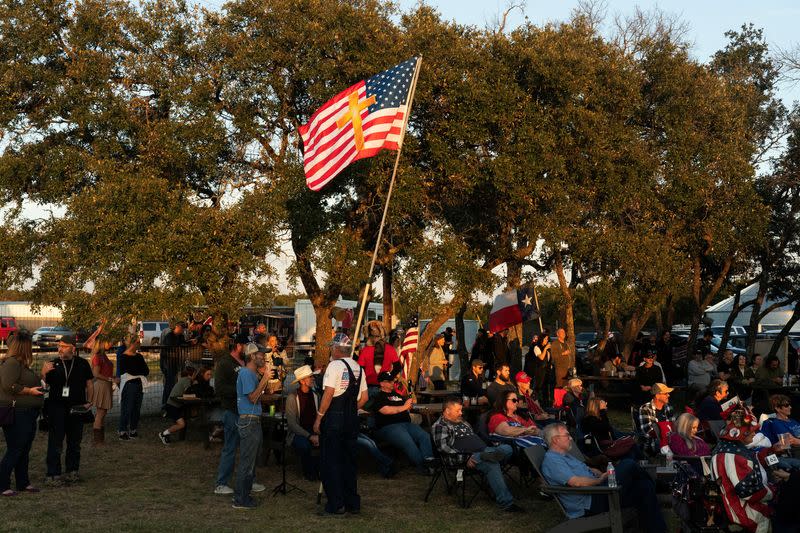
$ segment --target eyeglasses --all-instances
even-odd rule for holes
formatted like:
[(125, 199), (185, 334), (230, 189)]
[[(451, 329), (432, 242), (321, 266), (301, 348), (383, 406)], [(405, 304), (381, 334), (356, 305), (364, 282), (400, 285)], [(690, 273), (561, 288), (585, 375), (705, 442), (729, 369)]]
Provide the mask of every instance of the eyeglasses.
[(518, 398), (508, 398), (507, 400), (512, 402), (514, 403), (518, 403)]
[(780, 408), (792, 407), (791, 406), (791, 404), (781, 404), (777, 406)]

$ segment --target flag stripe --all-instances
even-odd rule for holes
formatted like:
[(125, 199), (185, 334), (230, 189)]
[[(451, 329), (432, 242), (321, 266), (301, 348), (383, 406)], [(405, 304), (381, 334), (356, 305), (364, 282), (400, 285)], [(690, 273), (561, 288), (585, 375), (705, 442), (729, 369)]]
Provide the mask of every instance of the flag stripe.
[(332, 115), (339, 115), (348, 106), (349, 100), (349, 95), (358, 89), (360, 97), (365, 90), (365, 81), (362, 80), (341, 92), (335, 96), (314, 113), (307, 124), (300, 126), (299, 130), (303, 138), (304, 142), (316, 136), (316, 131), (321, 124), (325, 123), (328, 118)]
[[(312, 157), (320, 151), (320, 146), (324, 145), (333, 136), (337, 136), (342, 130), (346, 130), (348, 125), (352, 130), (352, 121), (348, 122), (346, 127), (340, 129), (337, 124), (338, 119), (346, 113), (349, 107), (349, 99), (343, 99), (341, 105), (335, 106), (331, 115), (323, 121), (315, 125), (314, 131), (309, 134), (309, 140), (304, 142), (304, 157)], [(359, 103), (366, 101), (366, 90), (362, 90), (359, 95)], [(360, 115), (363, 121), (369, 114), (368, 107), (361, 111)]]
[[(340, 129), (334, 124), (327, 132), (322, 132), (318, 142), (313, 149), (309, 149), (304, 155), (304, 169), (307, 175), (312, 174), (317, 171), (318, 164), (325, 162), (324, 156), (327, 152), (340, 150), (344, 144), (354, 141), (354, 131), (351, 121), (346, 126)], [(393, 124), (399, 121), (398, 130), (402, 127), (402, 119), (405, 111), (395, 113), (394, 110), (385, 110), (367, 115), (366, 113), (362, 113), (362, 129), (365, 137), (373, 130), (380, 131), (380, 127), (388, 123)]]
[[(371, 122), (369, 127), (364, 129), (365, 141), (362, 150), (358, 151), (352, 142), (343, 144), (340, 150), (335, 155), (331, 155), (327, 161), (321, 161), (322, 166), (306, 172), (308, 186), (313, 190), (317, 190), (323, 186), (332, 179), (345, 167), (356, 160), (376, 155), (382, 149), (397, 149), (399, 144), (401, 127), (393, 127), (393, 123), (372, 125)], [(352, 138), (352, 126), (349, 130)]]

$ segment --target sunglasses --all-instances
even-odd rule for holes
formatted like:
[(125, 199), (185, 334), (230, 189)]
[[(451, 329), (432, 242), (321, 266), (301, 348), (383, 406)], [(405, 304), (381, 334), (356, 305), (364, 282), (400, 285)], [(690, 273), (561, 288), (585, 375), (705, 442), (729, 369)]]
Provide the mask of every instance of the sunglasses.
[(508, 401), (512, 401), (514, 403), (518, 403), (518, 398), (509, 398)]
[(782, 404), (778, 405), (778, 407), (782, 408), (791, 407), (791, 404)]

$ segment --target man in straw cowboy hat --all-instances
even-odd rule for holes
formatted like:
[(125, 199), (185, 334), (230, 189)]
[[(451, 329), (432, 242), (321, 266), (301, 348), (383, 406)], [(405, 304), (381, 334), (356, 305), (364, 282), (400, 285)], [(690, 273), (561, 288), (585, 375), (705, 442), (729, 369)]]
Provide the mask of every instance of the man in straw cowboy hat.
[(288, 396), (286, 402), (286, 418), (288, 426), (287, 442), (300, 456), (302, 469), (304, 478), (311, 481), (317, 480), (319, 476), (319, 454), (313, 454), (312, 449), (319, 449), (320, 437), (314, 430), (314, 424), (319, 406), (319, 398), (313, 389), (313, 371), (310, 365), (303, 365), (294, 371), (295, 378), (291, 385), (298, 385)]

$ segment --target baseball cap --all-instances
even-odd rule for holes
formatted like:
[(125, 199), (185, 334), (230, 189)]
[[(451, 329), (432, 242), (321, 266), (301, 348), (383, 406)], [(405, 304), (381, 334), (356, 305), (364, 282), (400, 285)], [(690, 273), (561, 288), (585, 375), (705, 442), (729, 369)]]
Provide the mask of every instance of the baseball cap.
[(248, 356), (258, 353), (266, 354), (272, 352), (271, 348), (255, 343), (249, 343), (245, 348), (245, 354)]
[(378, 376), (377, 380), (378, 380), (379, 384), (381, 382), (390, 381), (394, 381), (394, 376), (389, 372), (381, 372)]
[(515, 376), (515, 377), (514, 381), (518, 383), (530, 383), (531, 379), (529, 375), (523, 371), (519, 371)]
[(74, 334), (67, 334), (69, 335), (64, 335), (57, 341), (59, 342), (75, 346), (76, 344), (76, 338)]
[(484, 367), (485, 365), (485, 363), (480, 359), (474, 359), (471, 364), (473, 368), (474, 367), (479, 367), (477, 366)]
[(665, 384), (661, 383), (655, 383), (652, 387), (651, 391), (653, 395), (664, 393), (670, 393), (675, 389), (669, 387)]

